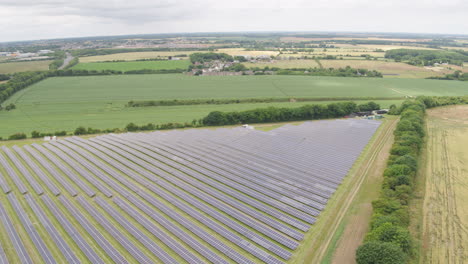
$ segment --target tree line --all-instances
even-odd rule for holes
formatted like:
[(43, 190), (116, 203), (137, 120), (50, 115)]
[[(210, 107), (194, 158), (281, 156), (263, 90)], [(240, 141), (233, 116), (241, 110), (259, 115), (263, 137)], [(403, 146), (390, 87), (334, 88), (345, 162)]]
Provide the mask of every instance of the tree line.
[(299, 68), (283, 69), (276, 71), (276, 74), (281, 75), (297, 75), (318, 76), (323, 76), (346, 77), (375, 77), (382, 78), (383, 74), (375, 70), (360, 69), (356, 69), (349, 66), (344, 67), (346, 68), (316, 68), (318, 67), (310, 68)]
[(229, 61), (231, 62), (235, 60), (232, 56), (225, 53), (216, 53), (212, 52), (206, 53), (197, 52), (196, 53), (192, 53), (189, 57), (191, 62), (193, 63), (198, 62), (202, 63), (211, 61), (216, 60), (225, 61)]
[(456, 104), (468, 104), (468, 96), (460, 97), (429, 97), (423, 96), (413, 100), (407, 100), (398, 108), (394, 109), (391, 113), (400, 115), (400, 120), (394, 132), (394, 143), (390, 151), (390, 155), (385, 171), (380, 198), (372, 202), (373, 212), (370, 224), (370, 229), (365, 238), (364, 243), (356, 250), (356, 260), (358, 264), (369, 264), (373, 263), (390, 264), (405, 263), (418, 252), (415, 249), (415, 242), (408, 229), (410, 219), (408, 205), (414, 190), (414, 179), (419, 166), (418, 162), (425, 134), (424, 125), (425, 109), (433, 107)]
[(455, 80), (464, 81), (468, 81), (468, 73), (464, 73), (458, 70), (451, 74), (447, 74), (441, 77), (437, 76), (431, 77), (426, 78), (428, 79), (432, 79), (449, 80)]
[(460, 66), (463, 66), (463, 63), (468, 61), (468, 55), (456, 51), (434, 50), (428, 50), (406, 49), (395, 49), (386, 51), (385, 58), (393, 59), (398, 62), (399, 61), (405, 62), (412, 65), (423, 66), (431, 66), (437, 63), (447, 63)]
[[(394, 97), (390, 98), (386, 97), (329, 97), (325, 98), (307, 97), (300, 98), (282, 97), (276, 98), (253, 98), (231, 99), (227, 98), (209, 99), (187, 99), (161, 100), (129, 101), (126, 106), (129, 107), (142, 107), (165, 106), (190, 105), (227, 104), (261, 103), (288, 102), (302, 102), (325, 101), (338, 101), (361, 100), (395, 100), (402, 99), (402, 97)], [(375, 102), (371, 102), (368, 104), (363, 104), (358, 106), (358, 111), (369, 111), (368, 108), (379, 109), (379, 107)]]
[(357, 111), (358, 107), (356, 103), (352, 102), (339, 102), (325, 105), (319, 104), (307, 105), (296, 108), (281, 108), (275, 107), (261, 108), (237, 112), (238, 111), (230, 112), (213, 111), (202, 119), (202, 124), (208, 126), (216, 126), (240, 124), (251, 123), (257, 123), (278, 122), (291, 121), (310, 120), (342, 117)]

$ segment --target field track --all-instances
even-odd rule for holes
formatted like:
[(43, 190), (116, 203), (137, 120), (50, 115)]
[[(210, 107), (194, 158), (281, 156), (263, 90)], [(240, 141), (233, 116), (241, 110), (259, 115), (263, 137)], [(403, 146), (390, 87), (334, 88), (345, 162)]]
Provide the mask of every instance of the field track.
[(363, 159), (363, 163), (360, 164), (356, 172), (351, 175), (347, 175), (353, 177), (353, 182), (346, 186), (348, 192), (339, 197), (338, 205), (334, 210), (339, 213), (327, 219), (328, 230), (324, 229), (320, 235), (321, 237), (316, 239), (319, 245), (312, 245), (304, 263), (330, 263), (328, 262), (323, 262), (326, 255), (330, 249), (329, 247), (332, 246), (332, 242), (341, 224), (352, 204), (357, 194), (361, 191), (361, 187), (366, 180), (369, 174), (369, 172), (377, 158), (381, 155), (382, 150), (386, 144), (391, 144), (393, 141), (392, 133), (398, 121), (396, 119), (387, 122), (386, 129), (379, 130), (375, 136), (376, 138), (370, 147), (371, 148)]

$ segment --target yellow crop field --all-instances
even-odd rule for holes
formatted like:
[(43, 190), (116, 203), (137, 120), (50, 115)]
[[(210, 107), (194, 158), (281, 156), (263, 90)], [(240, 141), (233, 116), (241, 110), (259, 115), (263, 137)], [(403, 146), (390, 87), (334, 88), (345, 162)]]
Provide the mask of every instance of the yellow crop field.
[(258, 67), (262, 68), (267, 66), (271, 68), (271, 67), (286, 68), (310, 68), (319, 67), (319, 66), (315, 60), (308, 59), (310, 60), (279, 60), (271, 62), (246, 63), (242, 63), (247, 67)]
[(428, 111), (427, 126), (427, 156), (423, 172), (425, 179), (425, 193), (422, 214), (422, 243), (420, 263), (467, 263), (468, 259), (468, 208), (466, 204), (468, 197), (468, 106), (459, 106), (439, 108)]
[(186, 54), (188, 55), (194, 53), (194, 51), (174, 51), (176, 52), (168, 51), (159, 51), (155, 52), (135, 52), (121, 53), (105, 55), (95, 56), (84, 57), (80, 57), (79, 61), (84, 63), (93, 62), (99, 62), (106, 61), (121, 60), (132, 61), (142, 59), (151, 59), (161, 57), (173, 56), (182, 54)]
[(383, 45), (363, 44), (356, 45), (348, 44), (335, 44), (335, 46), (342, 48), (357, 48), (374, 50), (377, 49), (381, 49), (385, 51), (387, 50), (398, 49), (415, 49), (430, 50), (434, 50), (436, 49), (419, 46), (406, 45), (408, 46), (402, 45)]
[(383, 73), (388, 75), (383, 77), (411, 78), (424, 78), (432, 76), (440, 76), (446, 73), (450, 73), (453, 72), (445, 69), (432, 69), (410, 65), (405, 63), (397, 62), (393, 62), (366, 60), (320, 60), (320, 61), (324, 68), (342, 68), (348, 66), (355, 68), (360, 68), (372, 70), (376, 70)]
[(217, 49), (217, 51), (215, 52), (230, 54), (228, 55), (235, 56), (239, 56), (243, 55), (252, 56), (259, 56), (263, 55), (272, 56), (276, 56), (280, 53), (277, 51), (256, 51), (258, 50), (253, 51), (249, 51), (242, 48), (226, 48), (224, 49)]

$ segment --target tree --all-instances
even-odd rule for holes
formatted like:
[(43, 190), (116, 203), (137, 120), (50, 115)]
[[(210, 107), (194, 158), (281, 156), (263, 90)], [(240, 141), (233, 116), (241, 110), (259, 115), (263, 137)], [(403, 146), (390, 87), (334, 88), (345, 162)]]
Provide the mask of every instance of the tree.
[(203, 124), (210, 126), (213, 125), (223, 125), (227, 123), (226, 121), (227, 121), (226, 117), (224, 113), (219, 111), (212, 111), (214, 112), (210, 112), (204, 119), (203, 117)]
[(87, 134), (87, 129), (85, 127), (81, 126), (77, 128), (76, 128), (74, 132), (74, 135), (83, 135)]
[(364, 244), (359, 247), (356, 253), (356, 262), (359, 264), (401, 264), (405, 263), (405, 255), (401, 249), (397, 246), (393, 244), (384, 242), (378, 242), (372, 241)]
[(37, 131), (32, 131), (31, 136), (33, 138), (40, 138), (41, 137), (41, 133)]
[(138, 126), (133, 123), (129, 123), (126, 127), (126, 130), (132, 132), (132, 131), (136, 131), (140, 128)]

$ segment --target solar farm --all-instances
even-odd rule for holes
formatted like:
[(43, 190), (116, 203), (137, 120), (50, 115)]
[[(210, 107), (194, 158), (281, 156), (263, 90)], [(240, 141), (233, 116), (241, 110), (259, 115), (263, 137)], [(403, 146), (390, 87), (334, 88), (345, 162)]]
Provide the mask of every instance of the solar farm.
[(290, 263), (327, 204), (380, 125), (380, 121), (360, 119), (309, 121), (298, 125), (285, 125), (267, 132), (242, 127), (210, 129), (198, 129), (103, 135), (87, 139), (71, 137), (42, 144), (9, 147), (3, 146), (0, 150), (0, 234), (0, 263)]

